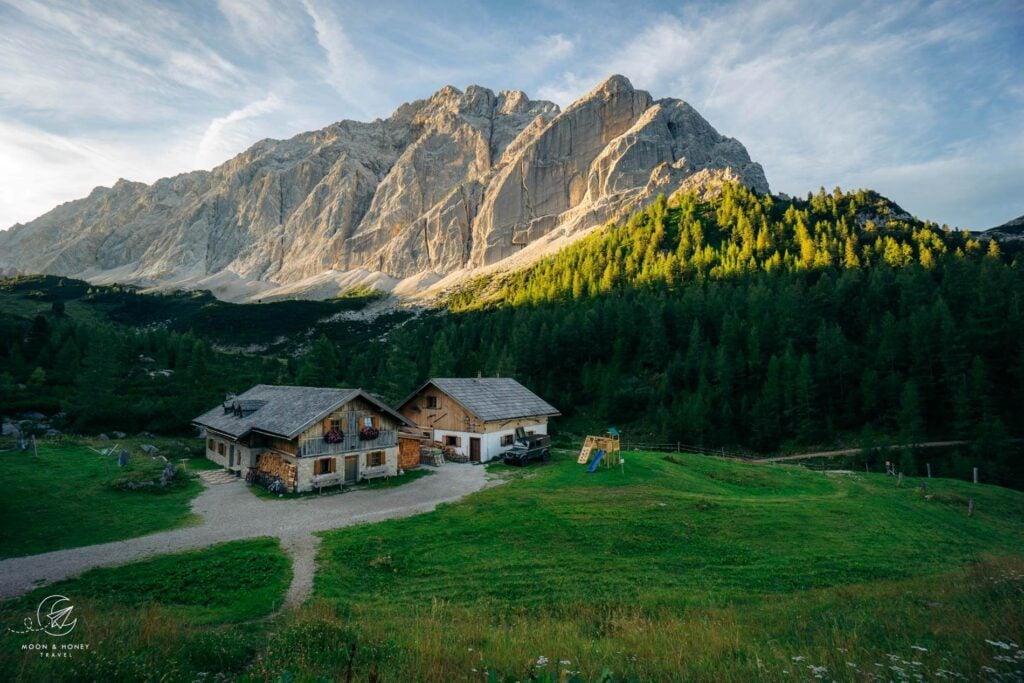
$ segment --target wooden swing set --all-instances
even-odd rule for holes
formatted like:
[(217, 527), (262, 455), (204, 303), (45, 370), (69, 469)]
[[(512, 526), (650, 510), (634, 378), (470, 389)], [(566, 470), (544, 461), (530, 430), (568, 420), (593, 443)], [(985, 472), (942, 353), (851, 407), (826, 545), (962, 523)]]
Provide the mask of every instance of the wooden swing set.
[[(600, 465), (609, 468), (620, 466), (621, 460), (620, 435), (617, 429), (612, 426), (604, 436), (588, 435), (580, 452), (577, 460), (578, 464), (589, 464), (588, 471), (593, 472)], [(593, 461), (591, 458), (593, 453)]]

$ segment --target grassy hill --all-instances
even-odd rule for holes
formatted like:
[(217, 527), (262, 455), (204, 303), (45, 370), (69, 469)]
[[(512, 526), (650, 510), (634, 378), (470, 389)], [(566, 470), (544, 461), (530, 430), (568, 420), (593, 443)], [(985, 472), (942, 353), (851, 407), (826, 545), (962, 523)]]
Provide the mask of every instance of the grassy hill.
[[(362, 641), (388, 645), (388, 678), (482, 679), (485, 668), (524, 680), (529, 675), (578, 670), (583, 680), (598, 680), (606, 669), (626, 680), (808, 680), (811, 666), (824, 666), (832, 679), (898, 678), (892, 664), (933, 680), (942, 669), (977, 679), (986, 665), (1019, 676), (1024, 665), (995, 659), (1004, 652), (985, 641), (1024, 641), (1024, 494), (951, 480), (903, 481), (882, 475), (826, 474), (788, 466), (752, 465), (698, 456), (642, 454), (627, 454), (625, 472), (607, 469), (590, 476), (569, 457), (515, 476), (514, 481), (427, 516), (325, 533), (315, 590), (321, 606), (309, 618), (355, 626)], [(308, 675), (337, 675), (311, 661), (298, 666)], [(966, 513), (971, 497), (977, 506), (973, 518)]]
[[(16, 650), (17, 637), (7, 633), (0, 665), (28, 679), (79, 680), (405, 681), (410, 680), (522, 681), (803, 680), (1019, 680), (1024, 670), (1024, 493), (945, 479), (917, 480), (851, 473), (820, 473), (793, 466), (749, 464), (691, 455), (625, 454), (625, 468), (587, 474), (570, 454), (558, 453), (552, 463), (523, 470), (492, 466), (488, 475), (506, 482), (426, 515), (323, 533), (314, 597), (302, 609), (252, 621), (278, 603), (288, 577), (275, 542), (251, 541), (94, 572), (54, 587), (73, 597), (83, 618), (75, 637), (93, 644), (93, 652), (59, 664)], [(0, 606), (5, 623), (15, 623), (49, 587)], [(975, 500), (975, 515), (967, 516), (968, 499)]]

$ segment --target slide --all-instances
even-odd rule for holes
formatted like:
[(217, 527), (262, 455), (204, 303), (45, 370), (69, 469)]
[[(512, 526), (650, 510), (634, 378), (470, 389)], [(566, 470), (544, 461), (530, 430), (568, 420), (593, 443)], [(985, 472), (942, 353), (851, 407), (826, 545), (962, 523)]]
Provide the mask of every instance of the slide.
[(595, 472), (601, 460), (606, 453), (604, 450), (600, 449), (596, 451), (596, 454), (589, 467), (588, 468), (588, 473), (592, 473)]

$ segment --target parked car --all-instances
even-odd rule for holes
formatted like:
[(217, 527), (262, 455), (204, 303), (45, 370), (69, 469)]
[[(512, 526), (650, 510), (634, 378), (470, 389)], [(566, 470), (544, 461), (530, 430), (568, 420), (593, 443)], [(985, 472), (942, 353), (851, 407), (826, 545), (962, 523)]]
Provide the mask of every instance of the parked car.
[(532, 460), (546, 461), (550, 459), (550, 449), (551, 441), (550, 436), (543, 434), (527, 435), (521, 430), (517, 430), (516, 438), (511, 449), (504, 454), (503, 459), (506, 464), (524, 466)]

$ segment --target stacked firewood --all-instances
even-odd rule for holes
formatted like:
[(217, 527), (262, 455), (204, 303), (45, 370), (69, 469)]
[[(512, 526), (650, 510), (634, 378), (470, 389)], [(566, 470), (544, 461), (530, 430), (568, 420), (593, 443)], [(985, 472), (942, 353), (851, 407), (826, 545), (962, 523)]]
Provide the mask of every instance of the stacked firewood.
[(297, 469), (295, 465), (288, 462), (278, 456), (270, 454), (263, 454), (259, 460), (258, 467), (259, 473), (271, 478), (275, 477), (280, 478), (289, 491), (295, 488), (297, 476)]
[(442, 449), (425, 446), (420, 446), (420, 463), (436, 467), (443, 465), (445, 461), (445, 457)]

